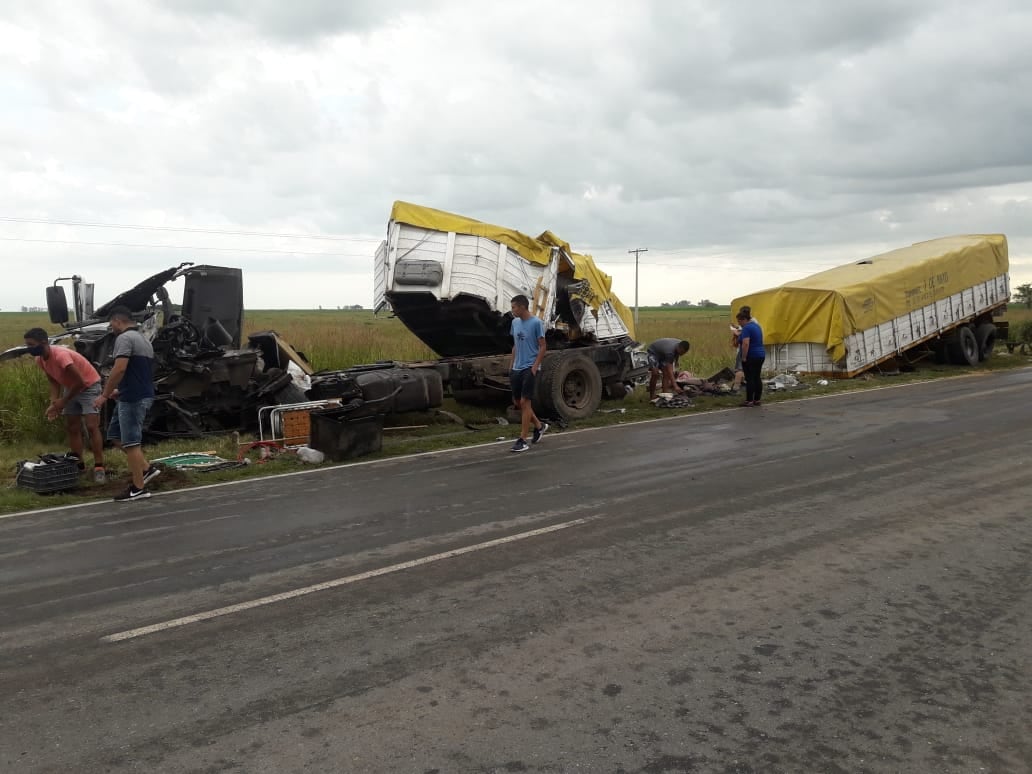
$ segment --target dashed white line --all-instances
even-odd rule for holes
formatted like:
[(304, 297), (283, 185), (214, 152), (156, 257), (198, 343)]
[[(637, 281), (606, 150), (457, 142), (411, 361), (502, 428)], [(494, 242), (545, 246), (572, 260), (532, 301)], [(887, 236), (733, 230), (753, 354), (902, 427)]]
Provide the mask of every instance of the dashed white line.
[(108, 635), (101, 638), (101, 642), (114, 643), (132, 639), (272, 604), (390, 574), (479, 551), (582, 525), (598, 517), (584, 517), (463, 547), (312, 585), (154, 624)]

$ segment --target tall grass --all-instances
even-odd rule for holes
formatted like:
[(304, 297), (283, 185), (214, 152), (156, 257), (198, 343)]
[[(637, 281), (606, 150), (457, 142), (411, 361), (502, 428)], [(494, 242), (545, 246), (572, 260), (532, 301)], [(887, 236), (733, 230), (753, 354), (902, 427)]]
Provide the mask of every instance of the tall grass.
[(433, 359), (435, 355), (397, 320), (384, 315), (378, 317), (368, 310), (284, 311), (251, 311), (245, 314), (245, 335), (264, 330), (274, 330), (293, 346), (304, 353), (316, 370), (327, 370), (383, 360), (416, 360)]
[(64, 437), (62, 421), (48, 421), (44, 416), (48, 401), (48, 383), (42, 372), (30, 358), (21, 358), (16, 361), (0, 364), (0, 443), (11, 443), (28, 438), (56, 443)]

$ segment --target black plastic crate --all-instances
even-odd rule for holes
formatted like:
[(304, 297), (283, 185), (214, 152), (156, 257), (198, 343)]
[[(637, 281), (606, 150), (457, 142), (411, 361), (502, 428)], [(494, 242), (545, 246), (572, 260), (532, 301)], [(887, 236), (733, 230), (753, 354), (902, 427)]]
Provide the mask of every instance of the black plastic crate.
[(79, 471), (77, 461), (73, 459), (64, 459), (59, 461), (35, 462), (21, 462), (16, 476), (16, 485), (21, 488), (28, 489), (36, 493), (43, 494), (66, 491), (76, 488), (79, 482)]
[(313, 448), (324, 453), (331, 461), (341, 461), (381, 451), (384, 417), (380, 415), (353, 417), (346, 410), (336, 409), (325, 409), (311, 412), (311, 433), (309, 445)]

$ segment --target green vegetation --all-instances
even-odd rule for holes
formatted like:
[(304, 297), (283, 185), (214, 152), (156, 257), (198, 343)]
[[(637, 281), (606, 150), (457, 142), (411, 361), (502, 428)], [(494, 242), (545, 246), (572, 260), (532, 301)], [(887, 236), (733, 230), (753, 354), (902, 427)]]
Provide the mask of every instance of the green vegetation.
[[(42, 496), (13, 488), (15, 462), (65, 448), (61, 424), (43, 419), (47, 392), (45, 378), (28, 357), (0, 364), (0, 513), (66, 504), (110, 496), (126, 483), (125, 459), (117, 450), (108, 452), (108, 469), (115, 480), (101, 487), (86, 482), (75, 494)], [(373, 316), (369, 310), (250, 311), (246, 317), (245, 331), (275, 330), (306, 355), (318, 370), (391, 359), (404, 360), (432, 359), (433, 354), (394, 318)], [(473, 408), (447, 400), (444, 409), (463, 418), (462, 425), (442, 414), (401, 415), (388, 418), (393, 429), (386, 430), (381, 456), (445, 449), (512, 438), (513, 428), (499, 425), (495, 418), (505, 413), (502, 408)], [(730, 308), (714, 309), (666, 307), (639, 309), (638, 339), (644, 343), (665, 336), (689, 339), (693, 347), (681, 367), (706, 378), (734, 361), (729, 332)], [(1027, 365), (1031, 359), (1016, 352), (1006, 357), (1002, 345), (999, 356), (978, 369), (923, 364), (914, 372), (892, 376), (871, 374), (797, 392), (768, 393), (765, 402), (882, 386)], [(733, 407), (741, 398), (729, 396), (699, 398), (693, 408), (679, 410), (655, 409), (641, 390), (623, 401), (605, 402), (603, 411), (576, 427), (594, 427)], [(241, 469), (207, 473), (172, 472), (156, 480), (157, 491), (299, 469), (305, 466), (290, 453), (264, 463), (257, 463)], [(238, 456), (236, 440), (229, 437), (170, 441), (147, 449), (152, 458), (190, 451), (213, 451), (230, 460)], [(0, 350), (21, 344), (24, 330), (38, 325), (56, 333), (44, 314), (0, 313)], [(1008, 314), (1013, 342), (1027, 335), (1032, 342), (1032, 310), (1013, 305)]]

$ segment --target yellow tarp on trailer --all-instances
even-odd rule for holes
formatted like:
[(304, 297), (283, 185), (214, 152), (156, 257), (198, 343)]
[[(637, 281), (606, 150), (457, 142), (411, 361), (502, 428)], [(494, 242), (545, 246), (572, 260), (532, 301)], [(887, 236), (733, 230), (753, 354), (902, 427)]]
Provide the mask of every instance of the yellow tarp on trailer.
[(765, 343), (784, 344), (795, 342), (824, 343), (832, 359), (837, 361), (846, 355), (844, 339), (851, 334), (871, 328), (1008, 272), (1008, 249), (1006, 237), (1001, 234), (951, 236), (923, 242), (825, 271), (802, 279), (735, 299), (731, 304), (734, 314), (743, 305), (748, 305), (763, 328)]
[(635, 334), (633, 316), (631, 312), (611, 290), (612, 278), (597, 267), (591, 256), (574, 253), (568, 244), (548, 230), (534, 238), (515, 230), (478, 221), (464, 216), (401, 201), (395, 201), (391, 214), (392, 221), (442, 232), (453, 232), (483, 237), (505, 245), (516, 252), (527, 261), (541, 265), (548, 265), (554, 247), (560, 248), (566, 255), (572, 265), (572, 275), (575, 280), (586, 280), (591, 290), (590, 304), (596, 311), (606, 300), (610, 302), (633, 338)]

